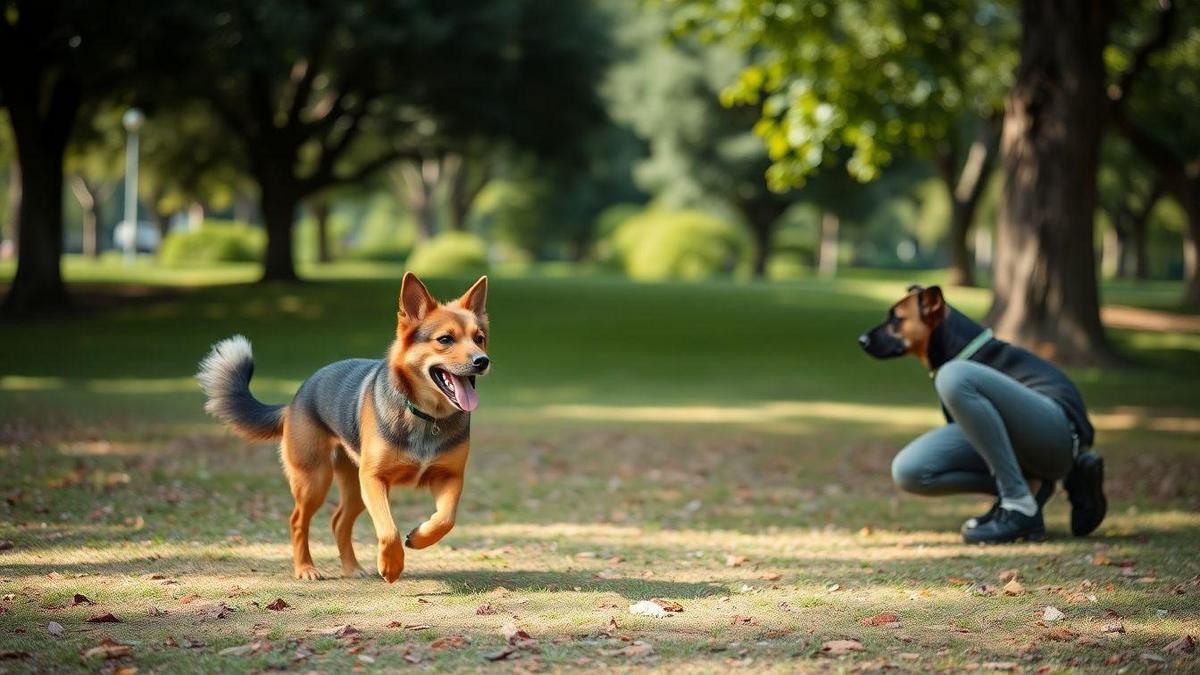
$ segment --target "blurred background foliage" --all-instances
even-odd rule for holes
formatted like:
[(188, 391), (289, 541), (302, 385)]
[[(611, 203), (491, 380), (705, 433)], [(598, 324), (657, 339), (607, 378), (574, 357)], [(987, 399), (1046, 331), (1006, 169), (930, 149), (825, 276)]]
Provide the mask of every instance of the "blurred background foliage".
[[(1019, 3), (986, 0), (798, 2), (655, 0), (400, 2), (119, 1), (99, 15), (83, 1), (5, 1), (7, 48), (31, 64), (28, 74), (6, 72), (0, 135), (0, 208), (7, 259), (15, 256), (22, 186), (18, 155), (25, 87), (33, 80), (70, 95), (75, 106), (63, 128), (61, 215), (39, 192), (32, 216), (63, 222), (62, 251), (94, 258), (111, 249), (123, 209), (124, 111), (133, 104), (148, 112), (141, 138), (140, 214), (156, 235), (150, 252), (171, 267), (261, 259), (264, 279), (294, 279), (296, 261), (403, 260), (426, 275), (451, 275), (484, 270), (523, 272), (548, 264), (645, 280), (835, 275), (839, 265), (908, 269), (949, 268), (949, 282), (972, 286), (989, 281), (1004, 175), (997, 169), (1002, 121), (1021, 55), (1022, 11)], [(1169, 39), (1140, 55), (1168, 4), (1131, 2), (1114, 5), (1110, 41), (1102, 54), (1121, 109), (1103, 135), (1094, 246), (1105, 278), (1174, 279), (1196, 274), (1189, 235), (1199, 217), (1197, 177), (1200, 35), (1192, 8), (1171, 9)], [(1141, 64), (1136, 89), (1121, 90), (1122, 76)]]

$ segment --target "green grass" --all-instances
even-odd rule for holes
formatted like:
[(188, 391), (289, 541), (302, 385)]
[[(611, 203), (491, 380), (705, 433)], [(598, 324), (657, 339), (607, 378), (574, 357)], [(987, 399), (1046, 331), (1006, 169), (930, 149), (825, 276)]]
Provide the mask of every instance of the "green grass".
[[(737, 666), (780, 671), (895, 667), (923, 672), (1011, 660), (1023, 670), (1111, 670), (1104, 660), (1116, 656), (1135, 671), (1157, 665), (1142, 654), (1160, 655), (1171, 669), (1196, 668), (1196, 656), (1166, 653), (1163, 646), (1184, 634), (1200, 635), (1199, 399), (1200, 335), (1118, 330), (1114, 340), (1140, 368), (1073, 371), (1092, 407), (1109, 468), (1111, 516), (1094, 538), (1070, 539), (1062, 495), (1048, 507), (1051, 542), (982, 549), (959, 544), (956, 524), (986, 506), (974, 497), (925, 500), (897, 494), (888, 477), (889, 459), (906, 440), (939, 422), (933, 390), (916, 361), (872, 362), (853, 342), (903, 289), (905, 274), (857, 273), (833, 283), (637, 285), (606, 277), (495, 278), (491, 290), (494, 372), (480, 387), (468, 480), (457, 529), (435, 548), (409, 553), (405, 575), (392, 587), (375, 580), (292, 581), (286, 528), (291, 501), (270, 444), (245, 445), (203, 416), (191, 373), (209, 344), (236, 331), (251, 337), (258, 358), (253, 390), (264, 400), (283, 401), (314, 368), (341, 357), (381, 355), (393, 330), (400, 267), (350, 264), (310, 271), (319, 281), (297, 287), (240, 285), (254, 278), (253, 266), (177, 271), (70, 260), (66, 269), (87, 308), (79, 316), (0, 326), (0, 538), (15, 542), (0, 557), (1, 649), (28, 651), (33, 658), (0, 661), (0, 670), (97, 670), (79, 655), (106, 636), (134, 646), (118, 663), (152, 671), (400, 669), (414, 660), (430, 669), (595, 668), (721, 671)], [(538, 642), (514, 663), (488, 664), (483, 655), (500, 651), (507, 621), (526, 629)], [(432, 508), (428, 495), (398, 490), (392, 497), (398, 523), (417, 523)], [(686, 611), (665, 620), (632, 616), (626, 607), (654, 596), (677, 600)], [(1169, 288), (1106, 288), (1122, 304), (1164, 308)], [(314, 555), (326, 573), (336, 570), (336, 553), (324, 513), (314, 527)], [(1019, 568), (1027, 593), (1014, 597), (976, 593), (1009, 568)], [(822, 642), (858, 638), (866, 651), (836, 658), (819, 654)], [(986, 293), (955, 290), (950, 300), (973, 315), (986, 309)], [(366, 515), (355, 530), (360, 560), (372, 561), (375, 547)], [(887, 611), (899, 615), (899, 628), (863, 626), (859, 620)], [(1121, 614), (1126, 633), (1101, 634), (1106, 608)], [(1038, 626), (1038, 611), (1049, 604), (1067, 614), (1060, 623)], [(442, 297), (462, 291), (469, 279), (431, 282)], [(318, 631), (349, 623), (362, 632), (342, 639)], [(91, 624), (84, 619), (111, 610), (123, 623)], [(654, 646), (649, 657), (622, 651), (639, 639)], [(250, 655), (220, 655), (220, 651), (258, 641)], [(434, 648), (454, 634), (469, 640), (464, 648)], [(1064, 642), (1046, 636), (1061, 625), (1078, 635)], [(218, 601), (235, 608), (224, 618), (209, 618)], [(293, 607), (281, 613), (264, 609), (277, 596)], [(95, 606), (68, 606), (75, 592), (94, 600)], [(65, 627), (61, 638), (46, 632), (50, 620)], [(1134, 566), (1093, 565), (1105, 558)]]

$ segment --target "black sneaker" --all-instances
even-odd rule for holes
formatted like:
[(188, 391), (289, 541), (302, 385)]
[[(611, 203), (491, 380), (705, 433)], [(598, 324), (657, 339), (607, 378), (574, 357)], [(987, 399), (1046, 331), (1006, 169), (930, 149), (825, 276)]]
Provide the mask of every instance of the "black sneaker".
[[(983, 515), (966, 520), (960, 529), (965, 532), (966, 530), (974, 528), (984, 524), (994, 518), (1000, 507), (1000, 500), (998, 497), (989, 510)], [(1052, 496), (1055, 490), (1055, 481), (1044, 479), (1036, 494), (1034, 496), (1039, 508), (1043, 507), (1049, 500)]]
[(1072, 469), (1064, 481), (1064, 485), (1071, 505), (1071, 527), (1073, 535), (1081, 537), (1091, 534), (1101, 523), (1106, 516), (1107, 502), (1103, 492), (1103, 458), (1095, 452), (1085, 452), (1075, 459)]
[(1008, 543), (1020, 540), (1039, 541), (1045, 537), (1045, 528), (1041, 510), (1037, 511), (1034, 516), (1028, 516), (1016, 511), (999, 508), (993, 518), (987, 522), (963, 532), (963, 540), (967, 543)]

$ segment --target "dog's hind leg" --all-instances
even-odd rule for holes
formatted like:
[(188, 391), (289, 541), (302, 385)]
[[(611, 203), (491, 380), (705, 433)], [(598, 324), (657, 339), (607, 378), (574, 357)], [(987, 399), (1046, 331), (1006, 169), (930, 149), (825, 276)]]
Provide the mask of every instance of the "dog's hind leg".
[(365, 508), (361, 493), (358, 475), (358, 466), (353, 462), (342, 448), (338, 447), (334, 452), (333, 465), (334, 477), (338, 485), (340, 496), (340, 502), (333, 515), (332, 526), (341, 559), (342, 577), (368, 577), (373, 576), (361, 567), (354, 552), (352, 536), (354, 523)]
[(291, 542), (293, 554), (294, 577), (301, 580), (315, 580), (323, 578), (313, 564), (309, 546), (309, 532), (311, 520), (324, 501), (332, 481), (333, 469), (331, 455), (334, 443), (324, 428), (315, 421), (303, 414), (289, 414), (285, 422), (284, 435), (281, 450), (282, 459), (295, 501), (295, 506), (290, 521)]

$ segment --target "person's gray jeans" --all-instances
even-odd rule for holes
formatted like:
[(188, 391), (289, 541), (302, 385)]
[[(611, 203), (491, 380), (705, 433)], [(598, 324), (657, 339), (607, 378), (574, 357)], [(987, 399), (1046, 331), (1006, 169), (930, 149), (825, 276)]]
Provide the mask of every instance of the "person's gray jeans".
[(916, 438), (896, 456), (892, 465), (893, 478), (898, 486), (907, 491), (926, 495), (973, 493), (997, 494), (1004, 499), (1019, 499), (1030, 494), (1025, 477), (1052, 480), (1064, 478), (1072, 466), (1075, 444), (1067, 415), (1055, 401), (1023, 385), (997, 370), (972, 361), (956, 360), (943, 365), (937, 373), (934, 382), (939, 398), (955, 421)]

